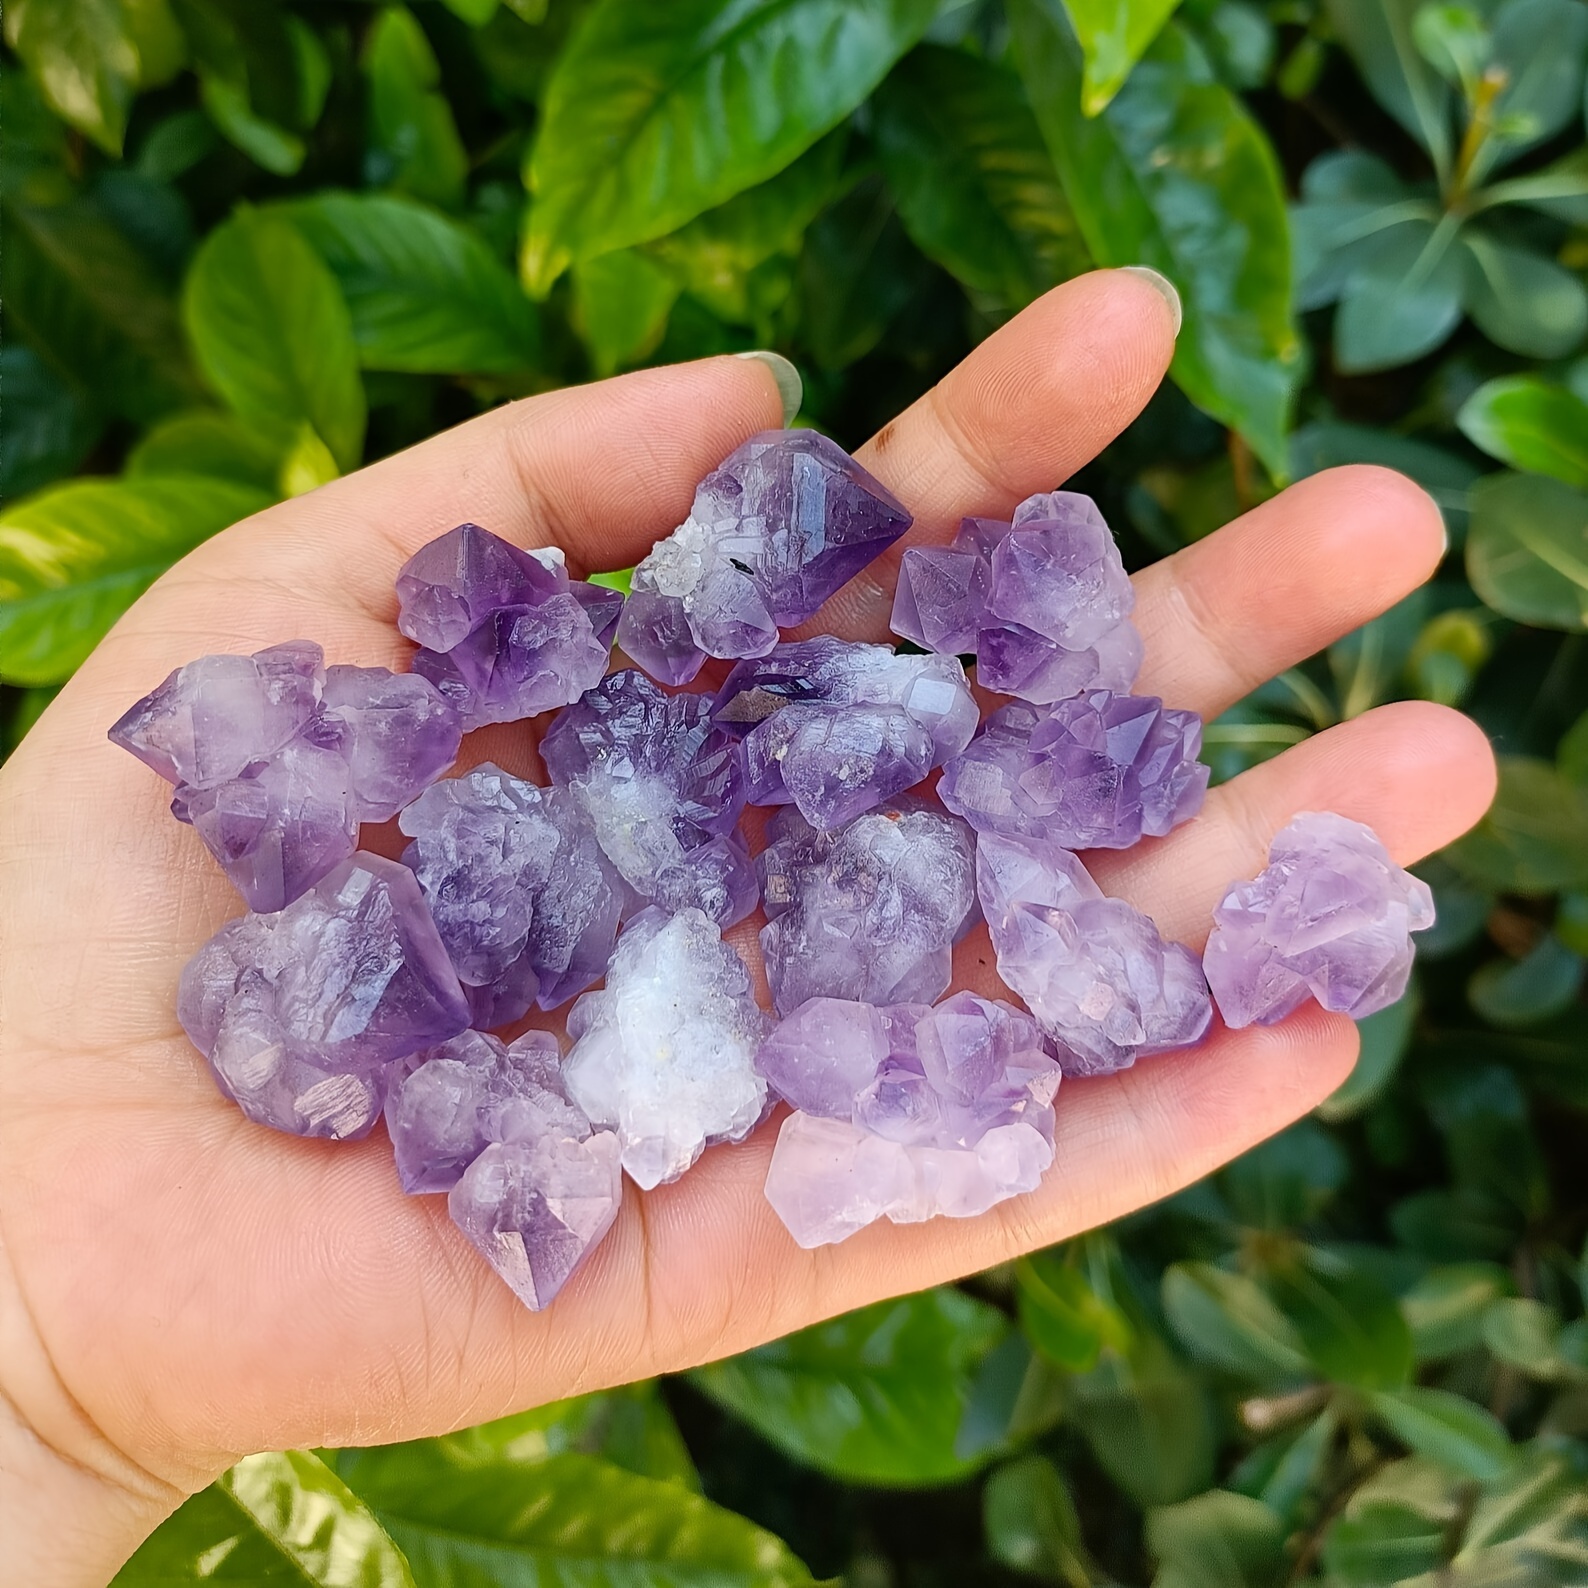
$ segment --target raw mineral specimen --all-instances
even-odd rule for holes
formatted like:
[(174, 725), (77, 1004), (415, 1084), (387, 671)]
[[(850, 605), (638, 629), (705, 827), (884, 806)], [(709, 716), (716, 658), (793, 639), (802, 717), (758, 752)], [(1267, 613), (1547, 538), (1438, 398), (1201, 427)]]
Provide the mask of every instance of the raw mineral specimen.
[(402, 857), (415, 874), (469, 1000), (475, 1027), (501, 1026), (519, 1018), (537, 1001), (544, 1010), (556, 1007), (600, 978), (612, 949), (626, 892), (621, 877), (602, 851), (581, 808), (565, 790), (539, 788), (487, 762), (463, 776), (436, 783), (401, 813), (398, 826), (412, 841)]
[(767, 1197), (800, 1246), (807, 1248), (842, 1240), (881, 1216), (902, 1224), (941, 1215), (966, 1218), (1036, 1187), (1053, 1158), (1053, 1100), (1061, 1075), (1034, 1020), (1007, 1004), (960, 992), (936, 1007), (903, 1003), (884, 1007), (827, 998), (810, 999), (777, 1026), (758, 1051), (757, 1066), (776, 1093), (796, 1108), (781, 1129), (766, 1182)]
[(631, 596), (618, 625), (617, 643), (637, 664), (663, 683), (680, 684), (694, 677), (706, 655), (734, 658), (764, 656), (778, 641), (778, 629), (804, 622), (837, 590), (910, 528), (911, 516), (889, 492), (836, 444), (812, 430), (766, 431), (750, 438), (699, 484), (688, 519), (655, 547), (634, 570)]
[(1057, 1048), (1060, 1064), (1067, 1075), (1098, 1075), (1129, 1067), (1137, 1057), (1191, 1045), (1205, 1033), (1212, 1015), (1208, 990), (1196, 957), (1181, 944), (1164, 942), (1151, 920), (1121, 900), (1106, 898), (1075, 855), (1041, 839), (982, 833), (977, 840), (977, 889), (996, 955), (999, 975), (1026, 1003)]
[(811, 997), (829, 997), (876, 1004), (931, 1001), (949, 985), (952, 946), (975, 914), (974, 835), (964, 823), (918, 800), (893, 800), (832, 832), (817, 831), (793, 809), (780, 812), (769, 825), (770, 844), (757, 859), (768, 923), (759, 934), (769, 982), (778, 1013), (786, 1016)]
[(896, 655), (891, 647), (824, 638), (778, 645), (767, 656), (738, 662), (715, 697), (712, 714), (718, 723), (744, 734), (749, 801), (757, 805), (794, 803), (813, 826), (823, 830), (838, 826), (920, 781), (932, 769), (966, 748), (979, 716), (958, 659), (939, 655)]
[(1304, 812), (1272, 840), (1267, 868), (1253, 880), (1234, 883), (1214, 912), (1214, 928), (1206, 946), (1204, 968), (1223, 1020), (1231, 1027), (1273, 1023), (1293, 1012), (1309, 995), (1327, 1009), (1360, 1019), (1400, 999), (1406, 987), (1414, 955), (1410, 934), (1434, 925), (1434, 903), (1429, 886), (1394, 863), (1373, 829), (1331, 812)]
[(460, 1034), (469, 1024), (468, 1006), (413, 876), (404, 867), (370, 854), (358, 852), (280, 913), (246, 915), (223, 926), (185, 967), (179, 987), (178, 1014), (185, 1031), (208, 1060), (220, 1087), (251, 1119), (293, 1134), (347, 1139), (365, 1134), (379, 1115), (394, 1066), (408, 1055)]
[(990, 715), (964, 753), (946, 763), (937, 791), (943, 803), (978, 830), (1043, 838), (1067, 849), (1128, 848), (1145, 836), (1160, 836), (1201, 809), (1210, 770), (1197, 761), (1203, 726), (1195, 712), (1165, 708), (1159, 699), (1093, 690), (1042, 708), (1016, 702)]
[(696, 907), (722, 926), (734, 924), (754, 909), (757, 897), (755, 873), (736, 826), (746, 798), (741, 748), (735, 736), (712, 722), (710, 698), (700, 695), (668, 695), (633, 669), (613, 673), (554, 718), (541, 743), (541, 755), (555, 785), (566, 790), (587, 815), (601, 847), (636, 893), (670, 911)]
[(977, 680), (985, 687), (1045, 704), (1092, 689), (1128, 692), (1141, 665), (1141, 640), (1129, 619), (1135, 597), (1110, 531), (1091, 499), (1076, 493), (1056, 492), (1033, 496), (1018, 506), (1008, 527), (983, 519), (966, 519), (951, 546), (914, 548), (904, 552), (891, 624), (899, 635), (932, 650), (977, 655)]
[(767, 1086), (753, 1066), (768, 1020), (754, 1000), (747, 969), (712, 921), (696, 908), (672, 914), (651, 907), (632, 919), (621, 934), (602, 989), (582, 996), (570, 1012), (567, 1029), (575, 1041), (563, 1067), (567, 1093), (595, 1124), (616, 1130), (624, 1169), (644, 1190), (677, 1178), (714, 1142), (742, 1140), (764, 1116)]
[(114, 724), (109, 737), (176, 785), (172, 813), (193, 826), (254, 911), (281, 910), (355, 851), (360, 822), (385, 821), (456, 759), (462, 730), (457, 711), (424, 679), (376, 668), (325, 666), (319, 645), (295, 640), (248, 656), (206, 656), (177, 670)]
[(559, 549), (522, 550), (473, 524), (463, 524), (422, 547), (398, 573), (399, 629), (422, 647), (413, 659), (413, 671), (429, 680), (457, 706), (466, 728), (526, 718), (570, 701), (597, 682), (606, 670), (620, 599), (614, 592), (569, 580)]

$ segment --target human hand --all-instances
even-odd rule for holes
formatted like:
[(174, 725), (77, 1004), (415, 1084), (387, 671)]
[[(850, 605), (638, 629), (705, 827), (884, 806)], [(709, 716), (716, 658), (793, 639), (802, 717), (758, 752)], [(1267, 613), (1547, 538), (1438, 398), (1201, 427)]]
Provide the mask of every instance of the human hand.
[[(695, 482), (748, 434), (778, 424), (779, 398), (765, 366), (721, 357), (515, 403), (235, 527), (193, 552), (138, 602), (66, 687), (0, 774), (0, 1465), (28, 1509), (0, 1553), (35, 1588), (102, 1581), (163, 1513), (249, 1450), (411, 1438), (725, 1355), (867, 1302), (971, 1273), (1118, 1216), (1194, 1180), (1316, 1105), (1349, 1073), (1357, 1048), (1352, 1022), (1310, 1007), (1275, 1028), (1217, 1029), (1203, 1045), (1060, 1091), (1055, 1164), (1040, 1190), (972, 1220), (872, 1226), (836, 1248), (798, 1250), (760, 1193), (776, 1129), (712, 1151), (679, 1182), (642, 1195), (630, 1184), (615, 1228), (548, 1311), (527, 1313), (449, 1222), (443, 1198), (403, 1196), (384, 1139), (341, 1144), (279, 1136), (250, 1123), (220, 1095), (174, 1017), (176, 980), (185, 961), (241, 904), (192, 831), (170, 820), (165, 787), (104, 738), (124, 708), (193, 656), (313, 637), (332, 661), (405, 667), (392, 579), (418, 545), (465, 519), (525, 545), (561, 544), (575, 575), (632, 563), (686, 514)], [(884, 640), (899, 551), (1060, 483), (1135, 417), (1162, 376), (1174, 347), (1171, 310), (1147, 280), (1102, 271), (1057, 288), (997, 333), (858, 455), (917, 516), (911, 536), (832, 600), (813, 629)], [(1315, 476), (1135, 579), (1146, 659), (1138, 689), (1209, 716), (1389, 606), (1432, 572), (1444, 550), (1439, 514), (1421, 490), (1386, 470), (1356, 467)], [(1087, 860), (1103, 886), (1149, 912), (1166, 935), (1199, 948), (1224, 885), (1261, 869), (1270, 837), (1300, 809), (1332, 809), (1372, 825), (1403, 865), (1450, 841), (1480, 816), (1494, 788), (1489, 746), (1475, 727), (1448, 709), (1409, 702), (1381, 708), (1315, 737), (1212, 792), (1202, 816), (1165, 838)], [(459, 768), (487, 759), (538, 777), (529, 724), (472, 735)], [(998, 993), (984, 930), (956, 949), (956, 985)], [(754, 922), (730, 935), (755, 966)]]

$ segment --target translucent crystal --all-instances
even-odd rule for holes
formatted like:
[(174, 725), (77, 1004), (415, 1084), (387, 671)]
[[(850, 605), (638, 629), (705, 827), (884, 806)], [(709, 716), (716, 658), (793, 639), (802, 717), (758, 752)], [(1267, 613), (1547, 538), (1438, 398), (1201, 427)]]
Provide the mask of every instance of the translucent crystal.
[(629, 922), (619, 939), (602, 989), (579, 998), (567, 1020), (574, 1043), (563, 1068), (567, 1093), (595, 1124), (616, 1130), (624, 1169), (644, 1189), (678, 1178), (715, 1142), (742, 1140), (763, 1117), (767, 1087), (754, 1068), (754, 1056), (769, 1024), (752, 995), (748, 971), (711, 920), (694, 908), (671, 914), (651, 907)]
[(1233, 884), (1214, 913), (1214, 928), (1206, 947), (1203, 965), (1223, 1020), (1231, 1027), (1277, 1022), (1311, 996), (1324, 1008), (1360, 1019), (1398, 1000), (1405, 991), (1414, 955), (1410, 934), (1434, 925), (1433, 897), (1428, 885), (1396, 865), (1371, 828), (1328, 811), (1299, 814), (1271, 843), (1268, 867), (1253, 880)]
[(934, 1008), (912, 1003), (880, 1007), (828, 998), (808, 1000), (775, 1028), (759, 1050), (757, 1066), (775, 1092), (798, 1110), (782, 1126), (765, 1187), (769, 1200), (802, 1248), (840, 1241), (881, 1216), (903, 1224), (936, 1216), (973, 1217), (1008, 1197), (1034, 1190), (1053, 1157), (1053, 1099), (1061, 1074), (1035, 1021), (1009, 1005), (961, 992)]
[(977, 840), (977, 889), (1003, 981), (1023, 999), (1054, 1044), (1066, 1075), (1095, 1075), (1128, 1067), (1140, 1056), (1191, 1045), (1204, 1034), (1212, 1018), (1209, 993), (1196, 957), (1181, 944), (1164, 942), (1151, 920), (1121, 900), (1106, 898), (1075, 855), (1040, 839), (984, 833)]
[(933, 1000), (948, 988), (952, 945), (974, 917), (974, 835), (964, 823), (919, 800), (893, 800), (834, 831), (816, 831), (793, 809), (781, 811), (769, 826), (769, 846), (757, 859), (768, 923), (759, 935), (770, 986), (778, 1012), (787, 1015), (812, 996), (879, 1004)]
[(177, 1012), (183, 1027), (210, 1064), (221, 1090), (256, 1121), (294, 1134), (345, 1139), (366, 1133), (379, 1115), (393, 1067), (400, 1059), (463, 1032), (469, 1021), (468, 1005), (411, 872), (393, 862), (359, 852), (279, 913), (246, 915), (223, 926), (185, 967), (180, 983)]
[(937, 791), (943, 803), (978, 830), (1039, 837), (1069, 849), (1128, 848), (1145, 836), (1161, 836), (1201, 809), (1210, 770), (1197, 761), (1203, 724), (1194, 712), (1165, 708), (1159, 699), (1094, 690), (1041, 708), (1017, 702), (990, 715), (964, 753), (946, 763)]
[(688, 520), (655, 547), (634, 570), (631, 599), (618, 626), (617, 643), (641, 667), (663, 682), (680, 683), (695, 675), (703, 655), (738, 658), (765, 655), (778, 641), (778, 630), (810, 619), (822, 603), (909, 528), (911, 516), (874, 478), (832, 441), (812, 430), (766, 431), (750, 438), (699, 484)]
[(755, 873), (736, 827), (746, 798), (742, 756), (736, 736), (712, 722), (710, 700), (702, 695), (667, 695), (636, 670), (613, 673), (556, 717), (541, 742), (541, 754), (553, 782), (576, 801), (587, 817), (603, 850), (636, 893), (670, 911), (698, 908), (722, 926), (734, 924), (752, 911), (757, 899)]

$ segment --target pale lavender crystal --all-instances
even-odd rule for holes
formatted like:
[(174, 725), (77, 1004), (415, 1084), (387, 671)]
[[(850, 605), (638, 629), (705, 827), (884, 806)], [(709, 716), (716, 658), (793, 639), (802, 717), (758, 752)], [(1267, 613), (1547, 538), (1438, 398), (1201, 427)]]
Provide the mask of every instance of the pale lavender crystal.
[(1222, 1017), (1229, 1027), (1275, 1023), (1311, 996), (1324, 1008), (1361, 1019), (1397, 1001), (1405, 991), (1415, 953), (1409, 935), (1434, 925), (1434, 902), (1428, 885), (1396, 864), (1371, 828), (1328, 811), (1300, 813), (1271, 843), (1268, 867), (1253, 880), (1233, 884), (1214, 913), (1214, 928), (1206, 946), (1204, 968)]
[(828, 998), (810, 999), (774, 1029), (757, 1054), (757, 1067), (775, 1092), (798, 1110), (782, 1126), (767, 1178), (766, 1195), (799, 1245), (806, 1248), (841, 1241), (881, 1216), (902, 1224), (940, 1215), (974, 1217), (1006, 1198), (1034, 1190), (1053, 1158), (1053, 1100), (1061, 1074), (1035, 1021), (1010, 1005), (961, 992), (934, 1008), (912, 1003), (880, 1007)]
[(209, 1063), (221, 1090), (256, 1121), (293, 1134), (344, 1139), (365, 1134), (378, 1116), (397, 1060), (461, 1033), (468, 1025), (468, 1005), (411, 872), (393, 862), (359, 852), (279, 913), (246, 915), (222, 927), (185, 967), (178, 994), (178, 1019)]
[(1111, 534), (1092, 500), (1078, 493), (1056, 492), (1030, 497), (1015, 510), (1012, 523), (996, 541), (989, 521), (967, 519), (950, 548), (915, 548), (904, 554), (894, 611), (894, 631), (933, 650), (976, 654), (979, 684), (1043, 704), (1093, 689), (1128, 692), (1141, 665), (1141, 640), (1129, 619), (1135, 596)]
[(526, 718), (570, 701), (597, 682), (606, 669), (616, 617), (613, 592), (569, 581), (560, 549), (524, 551), (472, 524), (463, 524), (430, 542), (405, 564), (398, 577), (399, 629), (422, 646), (413, 661), (413, 671), (431, 681), (457, 708), (467, 727)]
[(959, 661), (946, 655), (896, 655), (891, 647), (825, 638), (781, 644), (765, 657), (738, 662), (715, 697), (712, 714), (718, 723), (745, 735), (745, 761), (751, 804), (794, 803), (811, 824), (823, 830), (838, 826), (920, 781), (931, 769), (966, 748), (979, 717)]
[(1210, 770), (1197, 761), (1203, 728), (1195, 712), (1165, 708), (1159, 699), (1094, 690), (1041, 708), (1018, 702), (991, 714), (964, 753), (947, 762), (937, 788), (942, 802), (978, 830), (1043, 838), (1067, 849), (1128, 848), (1145, 836), (1162, 836), (1201, 809)]
[(982, 833), (977, 840), (977, 889), (1003, 981), (1024, 1000), (1057, 1048), (1061, 1067), (1069, 1075), (1097, 1075), (1129, 1067), (1138, 1057), (1191, 1045), (1203, 1036), (1211, 1020), (1211, 1002), (1198, 960), (1184, 945), (1163, 940), (1151, 920), (1123, 901), (1105, 897), (1075, 854), (1039, 839)]
[(693, 694), (668, 696), (640, 672), (626, 669), (612, 674), (555, 717), (541, 743), (541, 754), (554, 784), (566, 790), (586, 814), (602, 849), (636, 893), (670, 911), (696, 907), (725, 927), (749, 915), (757, 900), (755, 873), (736, 826), (746, 798), (741, 748), (734, 735), (712, 722), (709, 697)]
[(687, 521), (654, 547), (634, 571), (631, 597), (618, 626), (617, 643), (642, 668), (664, 682), (681, 683), (693, 676), (703, 655), (738, 658), (764, 655), (777, 643), (779, 629), (806, 621), (830, 596), (908, 530), (912, 517), (885, 488), (831, 440), (812, 430), (766, 431), (750, 438), (700, 483)]
[(412, 841), (402, 858), (414, 871), (470, 1002), (474, 1025), (485, 1028), (515, 1021), (535, 1003), (550, 1010), (600, 979), (610, 954), (625, 898), (623, 880), (604, 855), (582, 810), (565, 791), (539, 788), (486, 762), (463, 776), (436, 783), (401, 813), (399, 827)]
[(324, 666), (319, 646), (296, 640), (249, 656), (206, 656), (179, 669), (114, 725), (109, 736), (176, 784), (172, 813), (193, 826), (252, 909), (266, 912), (282, 909), (354, 851), (360, 822), (385, 821), (455, 760), (463, 730), (457, 712), (428, 681), (379, 668)]
[(563, 1069), (567, 1093), (595, 1125), (616, 1130), (624, 1169), (644, 1190), (677, 1178), (714, 1142), (742, 1140), (764, 1116), (767, 1089), (752, 1062), (769, 1023), (753, 998), (748, 970), (711, 920), (694, 908), (671, 915), (651, 907), (629, 922), (619, 939), (602, 988), (577, 1000), (567, 1020), (574, 1042)]
[(811, 997), (829, 997), (878, 1004), (935, 999), (949, 985), (952, 945), (974, 919), (974, 835), (964, 823), (918, 800), (893, 800), (834, 831), (816, 831), (793, 808), (779, 813), (769, 827), (770, 844), (757, 859), (768, 923), (759, 934), (769, 982), (778, 1013), (786, 1015)]

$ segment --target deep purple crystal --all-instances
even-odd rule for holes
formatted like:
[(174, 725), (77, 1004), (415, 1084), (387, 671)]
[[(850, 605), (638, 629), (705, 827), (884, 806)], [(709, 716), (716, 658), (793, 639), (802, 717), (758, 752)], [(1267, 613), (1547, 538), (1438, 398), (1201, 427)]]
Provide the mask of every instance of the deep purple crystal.
[(736, 826), (746, 798), (741, 748), (735, 735), (711, 721), (711, 702), (705, 695), (668, 695), (632, 668), (614, 673), (556, 716), (541, 742), (541, 755), (554, 784), (567, 791), (585, 813), (603, 850), (636, 893), (670, 911), (696, 907), (724, 927), (744, 918), (756, 905), (755, 873)]
[(812, 996), (879, 1004), (933, 1000), (948, 988), (952, 946), (974, 917), (974, 835), (963, 822), (918, 800), (893, 800), (834, 831), (817, 831), (793, 809), (781, 811), (769, 826), (769, 845), (757, 859), (768, 923), (759, 934), (769, 983), (778, 1012), (786, 1016)]
[(178, 1019), (208, 1061), (220, 1087), (251, 1119), (289, 1133), (345, 1139), (365, 1134), (379, 1115), (394, 1064), (409, 1055), (459, 1034), (468, 1026), (468, 1006), (413, 876), (402, 865), (358, 852), (280, 913), (246, 915), (223, 926), (183, 969), (178, 998)]
[(1203, 724), (1194, 712), (1167, 708), (1155, 697), (1119, 695), (1097, 689), (1041, 708), (1018, 702), (991, 714), (964, 753), (947, 762), (937, 788), (942, 802), (978, 830), (1043, 838), (1067, 849), (1128, 848), (1145, 836), (1162, 836), (1201, 809), (1210, 770), (1197, 761)]
[(640, 666), (662, 681), (678, 684), (693, 676), (702, 655), (738, 658), (764, 655), (777, 643), (779, 628), (805, 622), (830, 596), (908, 530), (912, 517), (888, 491), (836, 444), (813, 430), (767, 431), (751, 437), (700, 483), (687, 521), (657, 545), (634, 570), (631, 599), (618, 626), (618, 644)]
[(1409, 935), (1434, 925), (1434, 902), (1429, 886), (1394, 863), (1373, 829), (1331, 812), (1302, 812), (1272, 840), (1268, 866), (1254, 880), (1234, 883), (1214, 912), (1214, 927), (1205, 951), (1204, 968), (1222, 1017), (1229, 1027), (1275, 1023), (1311, 996), (1324, 1008), (1361, 1019), (1398, 1000), (1405, 991), (1415, 953)]
[(766, 1195), (800, 1246), (807, 1248), (842, 1240), (879, 1217), (914, 1223), (936, 1215), (971, 1217), (1010, 1197), (1034, 1190), (1053, 1157), (1053, 1106), (1061, 1074), (1035, 1021), (1010, 1005), (960, 992), (936, 1007), (904, 1003), (885, 1007), (825, 998), (808, 1000), (775, 1028), (758, 1051), (757, 1067), (774, 1091), (797, 1110), (782, 1126), (766, 1182)]
[(400, 814), (399, 827), (412, 841), (402, 858), (414, 871), (468, 997), (475, 1027), (501, 1026), (519, 1018), (535, 1003), (550, 1010), (601, 978), (612, 948), (626, 893), (621, 878), (601, 850), (582, 810), (564, 790), (538, 788), (486, 762), (463, 776), (436, 783)]
[(110, 737), (176, 784), (172, 813), (193, 826), (253, 910), (268, 912), (283, 908), (354, 852), (360, 822), (385, 821), (456, 759), (462, 728), (457, 712), (425, 679), (376, 668), (325, 666), (319, 646), (296, 640), (249, 656), (209, 656), (178, 669), (111, 728)]
[(1205, 1033), (1211, 1018), (1211, 1002), (1198, 960), (1184, 945), (1163, 940), (1151, 920), (1121, 900), (1105, 897), (1075, 854), (1039, 839), (984, 833), (977, 840), (977, 889), (1003, 981), (1024, 1000), (1057, 1048), (1060, 1064), (1068, 1075), (1097, 1075), (1128, 1067), (1140, 1056), (1192, 1045)]

